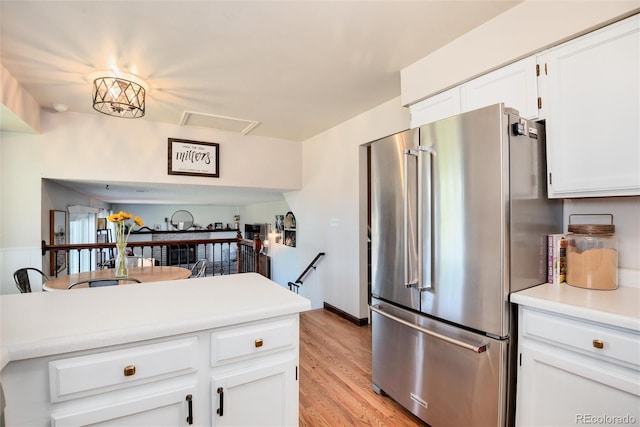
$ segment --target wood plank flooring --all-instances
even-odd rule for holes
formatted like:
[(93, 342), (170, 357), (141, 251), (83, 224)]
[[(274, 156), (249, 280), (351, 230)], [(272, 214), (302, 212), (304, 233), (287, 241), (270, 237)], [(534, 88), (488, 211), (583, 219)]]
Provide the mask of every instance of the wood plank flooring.
[(328, 426), (379, 426), (400, 427), (427, 426), (423, 422), (389, 398), (378, 395), (371, 388), (371, 326), (358, 326), (327, 310), (319, 309), (301, 313), (300, 334), (300, 373), (299, 377), (300, 399), (299, 426), (304, 427)]

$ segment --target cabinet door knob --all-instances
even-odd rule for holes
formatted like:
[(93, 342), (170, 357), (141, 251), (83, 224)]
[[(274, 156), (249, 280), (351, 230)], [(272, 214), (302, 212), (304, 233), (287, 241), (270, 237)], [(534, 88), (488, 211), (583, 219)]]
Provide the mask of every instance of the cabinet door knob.
[(263, 339), (259, 338), (255, 340), (255, 347), (258, 348), (263, 346)]
[(124, 376), (126, 377), (135, 375), (136, 371), (136, 369), (135, 365), (128, 365), (124, 367)]
[(596, 339), (595, 338), (592, 342), (594, 348), (601, 349), (605, 348), (604, 347), (604, 342), (600, 340)]

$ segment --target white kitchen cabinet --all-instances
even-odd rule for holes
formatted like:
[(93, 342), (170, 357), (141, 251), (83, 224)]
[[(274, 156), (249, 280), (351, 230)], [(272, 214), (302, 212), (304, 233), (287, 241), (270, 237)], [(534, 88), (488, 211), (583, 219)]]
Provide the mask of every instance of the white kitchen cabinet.
[[(298, 415), (298, 390), (299, 312), (310, 309), (309, 301), (256, 273), (162, 282), (147, 286), (107, 287), (68, 292), (63, 295), (51, 292), (0, 296), (2, 350), (0, 380), (4, 393), (6, 407), (3, 415), (7, 426), (125, 425), (217, 425), (217, 388), (228, 390), (229, 414), (244, 405), (244, 412), (258, 406), (265, 420), (284, 420), (280, 425), (296, 425)], [(31, 313), (30, 322), (23, 322), (25, 312)]]
[(292, 357), (278, 362), (268, 363), (258, 361), (255, 366), (237, 370), (226, 371), (212, 377), (212, 393), (214, 405), (213, 425), (218, 427), (229, 426), (296, 426), (298, 421), (297, 395), (298, 391), (296, 375), (297, 363)]
[(411, 116), (410, 123), (410, 128), (415, 128), (438, 120), (457, 115), (461, 112), (460, 97), (460, 88), (456, 87), (436, 95), (410, 106), (410, 112)]
[(214, 331), (211, 335), (211, 362), (212, 370), (211, 391), (213, 405), (212, 414), (214, 426), (292, 426), (298, 423), (298, 382), (297, 378), (298, 360), (297, 338), (299, 331), (298, 319), (293, 317), (271, 321), (238, 326)]
[(176, 376), (197, 371), (197, 363), (198, 341), (196, 336), (114, 350), (97, 352), (92, 354), (59, 358), (48, 363), (50, 396), (52, 403), (96, 394), (103, 392), (134, 386), (143, 382)]
[(90, 409), (82, 409), (58, 413), (54, 413), (51, 418), (51, 427), (69, 427), (93, 425), (110, 426), (152, 426), (156, 427), (165, 426), (169, 427), (189, 425), (189, 406), (192, 402), (195, 387), (186, 387), (155, 394), (150, 394), (141, 398), (124, 400), (118, 403), (111, 401), (95, 406)]
[(9, 363), (2, 371), (2, 382), (7, 402), (6, 417), (7, 425), (36, 427), (50, 425), (56, 427), (95, 425), (142, 426), (185, 426), (190, 424), (219, 426), (236, 425), (286, 426), (298, 424), (298, 345), (299, 323), (297, 314), (289, 315), (163, 339), (131, 344), (120, 347), (91, 350), (23, 360)]
[(530, 119), (538, 119), (538, 83), (536, 67), (536, 56), (531, 56), (488, 73), (464, 84), (460, 87), (461, 95), (460, 99), (462, 113), (502, 102), (506, 107), (515, 108), (523, 118)]
[(516, 426), (553, 426), (599, 424), (636, 424), (640, 419), (640, 335), (635, 331), (531, 308), (519, 306), (519, 327)]
[(61, 354), (56, 356), (28, 359), (8, 364), (2, 372), (2, 384), (7, 401), (6, 418), (7, 425), (43, 426), (48, 425), (56, 427), (94, 425), (136, 425), (171, 426), (188, 425), (189, 412), (193, 415), (193, 409), (199, 395), (197, 374), (198, 366), (198, 339), (195, 335), (181, 338), (126, 346), (121, 348)]
[(549, 197), (557, 198), (640, 195), (640, 15), (636, 15), (620, 22), (610, 25), (549, 50), (547, 54), (547, 95), (545, 99), (547, 114), (546, 128), (547, 132), (548, 188)]
[(520, 115), (528, 119), (539, 119), (538, 96), (538, 81), (536, 68), (537, 56), (531, 56), (491, 72), (410, 106), (411, 118), (410, 128), (414, 128), (465, 112), (491, 105), (501, 103), (508, 107), (516, 109)]

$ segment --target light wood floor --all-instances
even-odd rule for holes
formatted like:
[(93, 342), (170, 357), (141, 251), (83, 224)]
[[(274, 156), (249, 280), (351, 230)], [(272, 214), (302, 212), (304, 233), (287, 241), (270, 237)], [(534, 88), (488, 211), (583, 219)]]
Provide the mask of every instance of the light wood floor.
[(299, 426), (329, 426), (382, 426), (397, 427), (426, 426), (421, 421), (388, 397), (382, 397), (371, 390), (371, 326), (358, 326), (324, 309), (319, 309), (302, 313), (300, 329), (300, 373), (299, 377), (300, 399)]

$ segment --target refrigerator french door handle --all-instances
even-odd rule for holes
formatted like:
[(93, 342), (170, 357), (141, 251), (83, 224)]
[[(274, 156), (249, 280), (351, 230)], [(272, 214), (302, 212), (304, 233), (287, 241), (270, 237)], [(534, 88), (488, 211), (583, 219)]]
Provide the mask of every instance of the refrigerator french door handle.
[(412, 273), (411, 265), (417, 266), (418, 270), (420, 265), (419, 258), (411, 260), (415, 252), (411, 246), (412, 241), (417, 241), (415, 238), (411, 240), (409, 234), (411, 230), (409, 226), (410, 219), (409, 204), (411, 190), (415, 188), (410, 185), (412, 181), (409, 172), (409, 161), (410, 157), (419, 157), (417, 150), (407, 149), (404, 152), (404, 192), (403, 199), (404, 203), (403, 210), (404, 208), (403, 229), (405, 246), (404, 249), (404, 287), (409, 288), (419, 286), (421, 280), (419, 269), (416, 277)]
[[(419, 260), (418, 269), (418, 290), (422, 291), (427, 290), (432, 288), (432, 189), (432, 161), (431, 157), (435, 152), (432, 147), (426, 146), (419, 146), (417, 151), (418, 167), (418, 214), (417, 218), (418, 226), (418, 256)], [(423, 175), (423, 170), (426, 164), (426, 170)], [(429, 156), (425, 160), (425, 153)], [(425, 182), (425, 174), (428, 180)], [(423, 205), (426, 201), (427, 205)]]
[(386, 312), (380, 309), (380, 306), (378, 304), (370, 306), (371, 310), (391, 320), (401, 324), (421, 333), (457, 346), (462, 348), (479, 354), (485, 352), (487, 349), (487, 345), (477, 346), (470, 344), (464, 342), (420, 327), (410, 322)]

